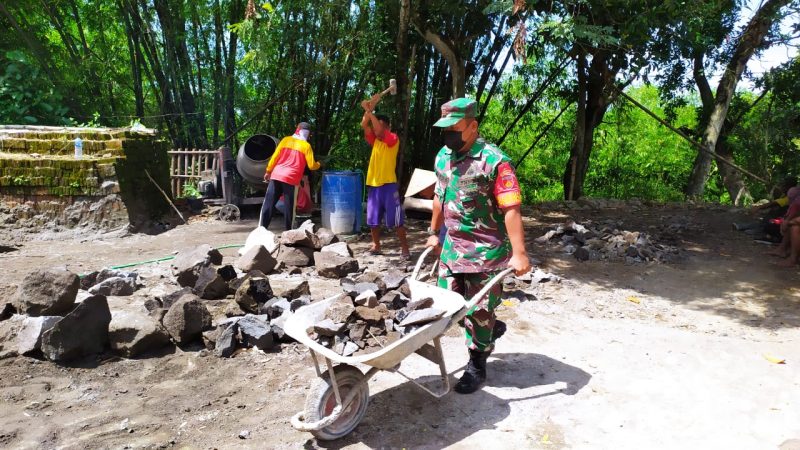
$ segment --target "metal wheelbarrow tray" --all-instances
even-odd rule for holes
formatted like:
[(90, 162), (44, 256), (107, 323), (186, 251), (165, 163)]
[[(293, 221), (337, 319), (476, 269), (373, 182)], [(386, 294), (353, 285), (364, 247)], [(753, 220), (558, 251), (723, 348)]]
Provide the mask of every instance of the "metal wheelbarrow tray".
[[(325, 347), (309, 337), (306, 330), (322, 319), (331, 303), (340, 297), (339, 295), (300, 308), (287, 320), (284, 329), (288, 335), (309, 348), (318, 378), (315, 385), (309, 392), (304, 410), (292, 417), (291, 423), (298, 430), (311, 432), (317, 438), (323, 440), (337, 439), (347, 435), (357, 426), (366, 412), (369, 395), (367, 381), (381, 369), (397, 373), (438, 399), (450, 391), (449, 380), (443, 357), (440, 338), (450, 327), (462, 319), (470, 309), (479, 303), (493, 285), (510, 273), (511, 268), (501, 272), (467, 303), (460, 294), (431, 285), (416, 280), (422, 262), (431, 249), (427, 249), (421, 256), (412, 275), (408, 280), (412, 301), (430, 297), (435, 301), (432, 307), (445, 311), (441, 318), (424, 325), (383, 348), (369, 354), (345, 357)], [(441, 387), (434, 392), (398, 370), (401, 361), (413, 353), (417, 353), (440, 367)], [(365, 375), (353, 364), (362, 364), (371, 367)], [(328, 370), (322, 371), (319, 363), (319, 357), (324, 358)]]

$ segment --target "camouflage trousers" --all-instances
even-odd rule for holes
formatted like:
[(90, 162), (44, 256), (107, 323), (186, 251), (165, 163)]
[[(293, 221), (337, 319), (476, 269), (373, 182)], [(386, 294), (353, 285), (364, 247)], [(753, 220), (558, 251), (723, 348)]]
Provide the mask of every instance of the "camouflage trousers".
[[(502, 283), (497, 283), (489, 291), (486, 297), (467, 313), (464, 322), (467, 346), (471, 349), (483, 352), (491, 352), (494, 347), (493, 329), (496, 321), (494, 310), (501, 303)], [(497, 274), (493, 272), (481, 272), (479, 273), (456, 273), (449, 276), (439, 276), (437, 286), (458, 293), (468, 300), (478, 293), (483, 286)]]

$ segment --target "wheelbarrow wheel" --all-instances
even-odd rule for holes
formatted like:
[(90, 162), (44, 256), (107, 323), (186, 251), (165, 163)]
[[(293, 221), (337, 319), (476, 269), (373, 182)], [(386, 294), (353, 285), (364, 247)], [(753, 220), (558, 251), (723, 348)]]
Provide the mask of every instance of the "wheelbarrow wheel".
[(223, 221), (230, 222), (238, 221), (240, 217), (240, 210), (236, 205), (232, 204), (225, 204), (219, 211), (219, 219)]
[[(365, 415), (369, 399), (369, 391), (367, 383), (362, 383), (364, 376), (360, 370), (352, 366), (341, 364), (334, 367), (335, 376), (340, 394), (343, 400), (353, 388), (360, 389), (353, 400), (337, 420), (327, 427), (310, 432), (319, 440), (333, 440), (341, 438), (349, 434), (360, 422)], [(325, 372), (312, 387), (307, 397), (305, 405), (305, 422), (314, 422), (329, 416), (337, 404), (336, 398), (328, 372)]]

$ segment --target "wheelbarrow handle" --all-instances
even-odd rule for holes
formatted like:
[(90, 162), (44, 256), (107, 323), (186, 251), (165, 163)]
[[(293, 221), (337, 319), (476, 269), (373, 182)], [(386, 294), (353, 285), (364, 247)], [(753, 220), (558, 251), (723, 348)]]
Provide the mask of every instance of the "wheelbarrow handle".
[(425, 259), (435, 247), (427, 247), (422, 253), (419, 258), (416, 264), (413, 272), (411, 276), (411, 280), (417, 280), (417, 278)]
[(464, 307), (453, 315), (450, 323), (452, 324), (458, 322), (473, 308), (481, 302), (494, 285), (503, 280), (505, 277), (514, 272), (514, 268), (507, 268), (500, 272), (487, 282), (481, 290), (470, 299)]

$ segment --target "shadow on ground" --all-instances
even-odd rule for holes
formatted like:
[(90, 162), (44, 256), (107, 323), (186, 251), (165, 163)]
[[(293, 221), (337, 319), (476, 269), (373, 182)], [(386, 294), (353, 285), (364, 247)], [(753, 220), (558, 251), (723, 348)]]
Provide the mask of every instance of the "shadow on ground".
[[(497, 353), (492, 355), (488, 366), (489, 380), (484, 388), (470, 395), (460, 395), (452, 392), (439, 399), (435, 399), (409, 382), (404, 383), (371, 396), (366, 416), (359, 426), (349, 436), (336, 441), (316, 442), (317, 446), (329, 449), (337, 449), (360, 442), (370, 448), (442, 448), (456, 443), (482, 430), (493, 429), (510, 415), (512, 405), (516, 402), (531, 401), (553, 395), (574, 395), (588, 383), (591, 376), (583, 370), (541, 354), (511, 353)], [(416, 381), (422, 383), (435, 382), (433, 377), (423, 377)], [(486, 391), (497, 392), (496, 388), (502, 389), (501, 398)], [(313, 441), (309, 441), (305, 448), (313, 448)], [(457, 379), (451, 374), (451, 386)]]
[[(731, 222), (745, 220), (746, 216), (731, 210), (674, 208), (626, 211), (609, 209), (594, 211), (566, 211), (567, 215), (553, 214), (536, 214), (537, 226), (526, 229), (527, 248), (534, 257), (545, 255), (551, 267), (558, 267), (557, 273), (570, 280), (596, 286), (600, 289), (629, 289), (643, 295), (657, 296), (684, 307), (725, 317), (749, 327), (776, 329), (800, 327), (800, 298), (798, 270), (781, 268), (774, 265), (779, 259), (766, 255), (770, 247), (756, 243), (746, 234), (732, 230)], [(565, 222), (568, 217), (580, 222), (591, 220), (597, 222), (608, 219), (623, 221), (621, 229), (654, 233), (665, 220), (681, 217), (697, 227), (669, 237), (675, 241), (667, 243), (686, 250), (686, 260), (671, 264), (640, 264), (627, 266), (621, 261), (595, 261), (579, 262), (572, 257), (557, 251), (554, 246), (535, 243), (534, 239), (552, 227)]]

